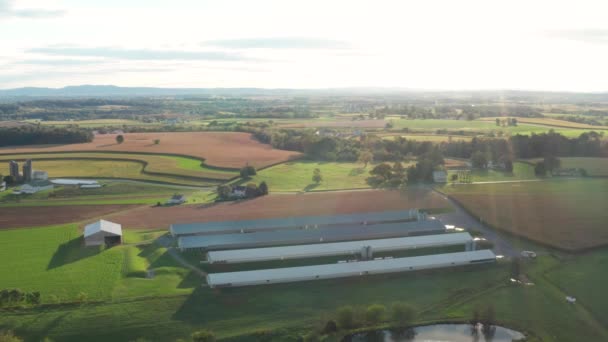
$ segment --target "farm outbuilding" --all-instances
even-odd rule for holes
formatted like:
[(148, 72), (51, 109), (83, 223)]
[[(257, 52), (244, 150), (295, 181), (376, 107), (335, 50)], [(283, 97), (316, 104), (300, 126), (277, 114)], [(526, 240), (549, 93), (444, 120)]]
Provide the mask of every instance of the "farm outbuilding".
[(328, 256), (347, 255), (360, 255), (363, 247), (369, 247), (372, 253), (413, 249), (450, 246), (462, 245), (463, 249), (474, 240), (469, 233), (445, 233), (447, 234), (429, 235), (389, 239), (367, 240), (332, 243), (260, 248), (235, 250), (215, 251), (210, 251), (207, 256), (208, 263), (240, 263), (276, 260), (299, 259)]
[(492, 262), (496, 260), (495, 254), (489, 250), (474, 251), (429, 255), (412, 257), (353, 262), (321, 265), (247, 271), (207, 274), (207, 282), (210, 287), (232, 287), (281, 283), (361, 276), (376, 274), (392, 273), (461, 266)]
[(84, 231), (84, 240), (85, 246), (98, 246), (103, 245), (110, 246), (122, 243), (122, 229), (121, 225), (113, 222), (102, 220), (86, 225)]
[(222, 234), (246, 232), (253, 232), (284, 229), (312, 228), (325, 226), (340, 225), (352, 225), (357, 224), (362, 225), (388, 222), (407, 221), (423, 219), (425, 215), (420, 213), (417, 209), (412, 209), (408, 210), (401, 210), (350, 214), (321, 216), (313, 216), (293, 217), (266, 219), (210, 222), (197, 223), (171, 224), (169, 231), (174, 236), (193, 235)]
[(444, 233), (447, 228), (438, 220), (419, 221), (368, 225), (357, 225), (337, 226), (318, 228), (271, 231), (264, 231), (248, 233), (213, 235), (204, 235), (182, 236), (178, 238), (178, 248), (183, 249), (193, 249), (216, 250), (264, 247), (287, 245), (309, 244), (331, 242), (351, 241), (373, 239), (381, 239), (419, 235)]

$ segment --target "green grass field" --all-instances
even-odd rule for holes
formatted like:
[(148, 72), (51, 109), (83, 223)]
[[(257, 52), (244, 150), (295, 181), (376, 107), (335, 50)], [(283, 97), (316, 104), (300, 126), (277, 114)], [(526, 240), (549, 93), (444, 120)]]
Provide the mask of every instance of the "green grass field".
[[(528, 163), (520, 162), (515, 162), (513, 165), (513, 173), (507, 173), (496, 170), (471, 170), (471, 181), (474, 182), (507, 181), (537, 179), (534, 173), (534, 167)], [(458, 173), (456, 170), (448, 170), (448, 180), (451, 180), (451, 176)]]
[[(223, 169), (211, 168), (203, 164), (199, 159), (176, 156), (132, 153), (90, 152), (79, 152), (77, 153), (50, 153), (28, 154), (0, 155), (0, 172), (8, 172), (8, 160), (18, 160), (33, 159), (37, 169), (46, 170), (39, 163), (59, 162), (66, 167), (54, 167), (52, 175), (48, 169), (50, 177), (58, 177), (71, 176), (81, 165), (90, 163), (107, 162), (121, 163), (126, 168), (140, 170), (135, 172), (140, 174), (142, 170), (151, 174), (142, 174), (139, 178), (150, 180), (154, 177), (191, 177), (224, 180), (237, 176), (237, 172)], [(128, 172), (131, 177), (116, 177), (117, 178), (133, 178), (133, 171), (122, 170), (117, 172)], [(96, 177), (114, 177), (116, 176), (105, 176), (101, 173)], [(104, 172), (108, 171), (104, 167)]]
[[(365, 179), (370, 176), (369, 172), (374, 166), (370, 164), (365, 169), (363, 164), (353, 163), (321, 162), (307, 161), (296, 161), (283, 163), (260, 171), (250, 181), (257, 183), (265, 180), (269, 186), (271, 192), (284, 191), (309, 191), (332, 190), (347, 189), (370, 188)], [(313, 172), (315, 168), (319, 168), (321, 172), (323, 179), (319, 184), (315, 184), (312, 180)], [(404, 167), (409, 166), (404, 163)]]

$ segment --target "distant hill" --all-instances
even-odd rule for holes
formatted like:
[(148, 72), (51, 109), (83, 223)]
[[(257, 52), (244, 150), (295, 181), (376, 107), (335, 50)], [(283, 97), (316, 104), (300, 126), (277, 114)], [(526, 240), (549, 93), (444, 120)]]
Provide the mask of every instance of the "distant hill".
[(49, 88), (29, 87), (0, 90), (0, 99), (46, 98), (51, 97), (63, 97), (67, 98), (82, 97), (144, 97), (167, 96), (277, 96), (284, 95), (301, 96), (312, 95), (341, 96), (392, 95), (417, 97), (418, 96), (429, 96), (437, 98), (454, 98), (509, 99), (515, 101), (547, 101), (570, 102), (574, 101), (595, 102), (608, 102), (608, 93), (545, 92), (541, 91), (508, 90), (464, 91), (434, 90), (425, 90), (390, 88), (338, 88), (316, 89), (275, 89), (253, 88), (165, 88), (143, 87), (122, 87), (111, 85), (79, 85), (60, 88)]

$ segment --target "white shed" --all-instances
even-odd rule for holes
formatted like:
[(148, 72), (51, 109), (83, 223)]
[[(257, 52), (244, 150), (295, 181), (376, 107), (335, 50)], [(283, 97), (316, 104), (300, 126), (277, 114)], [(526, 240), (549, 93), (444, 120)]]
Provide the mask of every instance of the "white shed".
[(122, 241), (122, 228), (120, 224), (115, 223), (108, 221), (102, 220), (86, 225), (84, 231), (84, 236), (85, 246), (94, 246), (104, 245), (112, 246), (110, 245), (120, 244)]

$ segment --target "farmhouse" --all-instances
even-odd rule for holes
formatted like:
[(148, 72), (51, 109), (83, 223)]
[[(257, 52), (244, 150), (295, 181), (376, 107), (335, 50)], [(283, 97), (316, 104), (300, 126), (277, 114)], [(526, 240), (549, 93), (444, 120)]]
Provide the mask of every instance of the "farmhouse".
[(375, 260), (355, 262), (319, 265), (248, 271), (207, 274), (207, 282), (210, 287), (232, 287), (291, 282), (348, 277), (355, 277), (376, 274), (393, 273), (429, 269), (463, 266), (484, 263), (495, 262), (496, 258), (495, 254), (489, 250), (472, 251), (401, 258)]
[(120, 224), (115, 223), (103, 220), (98, 221), (93, 223), (86, 226), (84, 230), (84, 240), (85, 246), (98, 246), (103, 245), (110, 246), (122, 243), (122, 229)]
[(184, 195), (178, 194), (174, 194), (166, 203), (166, 204), (171, 205), (177, 205), (182, 204), (186, 202), (186, 198)]

